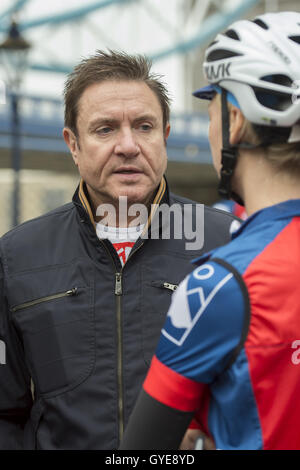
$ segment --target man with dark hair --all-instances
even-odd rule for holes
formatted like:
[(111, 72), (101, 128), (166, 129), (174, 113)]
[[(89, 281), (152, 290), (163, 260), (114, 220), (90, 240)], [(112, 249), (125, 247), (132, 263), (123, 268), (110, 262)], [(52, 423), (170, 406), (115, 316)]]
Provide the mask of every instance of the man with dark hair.
[(164, 130), (169, 122), (170, 112), (169, 106), (170, 102), (167, 89), (161, 80), (160, 76), (151, 72), (151, 62), (148, 58), (139, 55), (135, 56), (131, 56), (124, 53), (111, 51), (107, 53), (103, 51), (98, 51), (94, 56), (84, 60), (74, 68), (74, 70), (69, 76), (65, 85), (65, 125), (71, 129), (76, 133), (78, 128), (76, 123), (78, 111), (78, 104), (83, 91), (89, 86), (95, 83), (106, 81), (131, 81), (144, 82), (156, 96), (162, 109), (163, 125)]
[[(95, 56), (81, 62), (67, 80), (65, 90), (65, 126), (63, 134), (82, 179), (71, 202), (45, 215), (21, 225), (4, 236), (0, 241), (1, 269), (1, 287), (0, 338), (6, 345), (6, 363), (0, 365), (1, 380), (0, 399), (0, 449), (112, 449), (117, 448), (150, 363), (171, 297), (179, 282), (191, 269), (190, 260), (203, 252), (228, 242), (230, 227), (234, 219), (231, 215), (209, 208), (204, 209), (204, 243), (191, 246), (189, 233), (181, 226), (188, 221), (192, 227), (200, 224), (203, 230), (203, 217), (198, 218), (200, 205), (170, 193), (164, 175), (167, 164), (166, 141), (170, 131), (168, 93), (159, 78), (150, 72), (150, 63), (144, 57), (115, 52), (106, 53), (99, 51)], [(166, 208), (172, 209), (174, 217), (166, 222)]]

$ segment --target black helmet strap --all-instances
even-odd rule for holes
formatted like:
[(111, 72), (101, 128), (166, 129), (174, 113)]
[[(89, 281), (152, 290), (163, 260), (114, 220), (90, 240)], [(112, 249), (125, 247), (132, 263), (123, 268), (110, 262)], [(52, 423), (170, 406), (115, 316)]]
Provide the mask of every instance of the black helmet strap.
[(222, 156), (221, 164), (222, 164), (220, 175), (220, 179), (219, 184), (218, 191), (222, 198), (235, 200), (239, 204), (243, 205), (243, 201), (237, 194), (233, 192), (231, 188), (231, 184), (232, 178), (237, 161), (238, 153), (238, 148), (230, 145), (229, 137), (230, 137), (229, 129), (230, 127), (229, 117), (229, 113), (227, 101), (227, 90), (222, 88), (221, 97), (222, 126), (222, 148), (221, 152)]

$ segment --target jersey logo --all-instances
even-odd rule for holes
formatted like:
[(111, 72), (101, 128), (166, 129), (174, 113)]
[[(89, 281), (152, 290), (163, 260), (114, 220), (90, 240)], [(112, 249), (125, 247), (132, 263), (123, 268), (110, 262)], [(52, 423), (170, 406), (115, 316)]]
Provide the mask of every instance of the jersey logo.
[(120, 260), (122, 265), (124, 265), (126, 262), (131, 250), (135, 243), (126, 241), (126, 242), (113, 243), (113, 245), (118, 254)]
[(204, 264), (198, 268), (187, 278), (183, 282), (185, 295), (181, 292), (181, 296), (176, 296), (170, 307), (167, 317), (166, 325), (162, 332), (163, 335), (178, 346), (182, 345), (203, 313), (219, 291), (234, 275), (230, 273), (220, 279), (211, 290), (211, 281), (206, 285), (205, 281), (211, 278), (215, 273), (214, 267), (209, 264)]

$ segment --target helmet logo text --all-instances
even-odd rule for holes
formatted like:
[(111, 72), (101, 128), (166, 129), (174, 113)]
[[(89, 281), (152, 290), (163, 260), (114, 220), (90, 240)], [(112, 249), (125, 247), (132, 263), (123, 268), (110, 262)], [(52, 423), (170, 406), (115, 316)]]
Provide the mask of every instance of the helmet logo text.
[(222, 79), (231, 75), (229, 69), (231, 65), (231, 61), (226, 64), (222, 63), (223, 64), (205, 66), (205, 73), (207, 77), (208, 80), (215, 80)]
[(274, 41), (269, 41), (269, 44), (275, 53), (280, 56), (280, 57), (286, 64), (290, 64), (291, 62), (291, 61), (286, 55), (278, 46), (278, 45), (273, 42)]

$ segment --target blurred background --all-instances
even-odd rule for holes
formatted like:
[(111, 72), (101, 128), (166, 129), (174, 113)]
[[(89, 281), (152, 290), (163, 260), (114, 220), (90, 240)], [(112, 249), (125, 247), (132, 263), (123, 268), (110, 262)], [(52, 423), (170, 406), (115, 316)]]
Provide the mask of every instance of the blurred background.
[(71, 200), (79, 179), (77, 170), (62, 138), (63, 118), (62, 92), (66, 76), (81, 59), (94, 54), (97, 49), (114, 49), (145, 54), (153, 59), (153, 71), (162, 75), (172, 97), (171, 134), (168, 143), (169, 164), (167, 174), (171, 189), (179, 194), (210, 205), (218, 201), (216, 176), (210, 161), (210, 153), (207, 135), (208, 123), (205, 103), (192, 97), (192, 91), (205, 84), (201, 66), (205, 48), (217, 33), (226, 29), (229, 24), (238, 19), (249, 18), (268, 11), (300, 10), (300, 0), (85, 0), (52, 0), (48, 3), (41, 0), (1, 0), (0, 7), (0, 235), (22, 222), (37, 216)]

